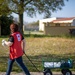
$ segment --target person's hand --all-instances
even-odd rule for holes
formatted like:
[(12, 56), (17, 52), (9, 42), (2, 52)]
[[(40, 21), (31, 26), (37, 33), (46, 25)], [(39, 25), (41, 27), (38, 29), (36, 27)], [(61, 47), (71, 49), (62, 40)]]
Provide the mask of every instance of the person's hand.
[(23, 50), (24, 55), (25, 54), (25, 50)]
[(3, 39), (2, 42), (2, 46), (6, 46), (5, 41), (5, 39)]

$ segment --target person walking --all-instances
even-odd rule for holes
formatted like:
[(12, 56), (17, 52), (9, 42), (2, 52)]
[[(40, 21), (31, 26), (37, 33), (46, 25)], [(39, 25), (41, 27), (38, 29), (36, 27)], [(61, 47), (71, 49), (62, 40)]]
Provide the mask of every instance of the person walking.
[(13, 63), (16, 61), (16, 62), (21, 68), (25, 73), (26, 75), (30, 75), (30, 73), (26, 66), (25, 66), (23, 62), (22, 57), (25, 52), (24, 48), (25, 50), (25, 39), (24, 38), (18, 30), (18, 25), (14, 23), (13, 22), (10, 26), (10, 29), (11, 33), (9, 38), (8, 41), (2, 40), (2, 45), (4, 46), (5, 45), (10, 47), (9, 55), (8, 66), (7, 70), (6, 75), (10, 75), (10, 74), (12, 70)]

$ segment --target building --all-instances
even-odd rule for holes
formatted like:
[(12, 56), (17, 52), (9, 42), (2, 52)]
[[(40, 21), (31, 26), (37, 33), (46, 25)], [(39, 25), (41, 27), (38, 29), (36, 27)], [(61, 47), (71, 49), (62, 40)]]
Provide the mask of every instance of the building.
[(55, 35), (68, 34), (72, 33), (72, 31), (75, 31), (75, 17), (64, 18), (56, 17), (58, 18), (54, 17), (56, 18), (52, 18), (44, 19), (39, 21), (39, 31), (43, 31), (45, 35), (46, 34)]
[(44, 31), (44, 23), (48, 23), (53, 21), (54, 20), (61, 19), (61, 17), (52, 17), (54, 18), (50, 18), (39, 20), (39, 31)]

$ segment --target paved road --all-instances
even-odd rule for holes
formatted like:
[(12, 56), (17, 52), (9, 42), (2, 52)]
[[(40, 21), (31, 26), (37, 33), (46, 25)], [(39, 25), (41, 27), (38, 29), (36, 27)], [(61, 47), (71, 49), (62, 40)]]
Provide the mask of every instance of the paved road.
[[(41, 73), (37, 72), (31, 72), (31, 75), (43, 75), (43, 73), (39, 72)], [(23, 73), (11, 73), (11, 75), (26, 75)], [(53, 75), (62, 75), (61, 72), (53, 72)], [(5, 72), (1, 72), (0, 75), (5, 75)], [(72, 72), (73, 75), (75, 75), (75, 72)]]

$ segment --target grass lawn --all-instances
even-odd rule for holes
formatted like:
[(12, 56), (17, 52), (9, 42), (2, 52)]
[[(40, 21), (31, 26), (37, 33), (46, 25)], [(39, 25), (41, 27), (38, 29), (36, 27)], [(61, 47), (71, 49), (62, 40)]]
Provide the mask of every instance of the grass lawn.
[[(28, 56), (36, 66), (39, 70), (43, 71), (42, 59), (47, 60), (45, 61), (50, 60), (58, 60), (63, 59), (67, 59), (71, 58), (69, 59), (75, 60), (75, 38), (71, 38), (70, 36), (70, 38), (62, 37), (46, 37), (48, 36), (42, 37), (32, 37), (34, 36), (28, 37), (27, 36), (25, 37), (26, 41), (26, 53)], [(9, 52), (9, 48), (7, 47), (3, 47), (1, 44), (0, 42), (0, 66), (0, 71), (6, 71), (7, 67), (8, 58)], [(26, 57), (24, 54), (23, 58), (24, 62), (30, 71), (36, 71), (36, 70)], [(13, 70), (14, 71), (20, 72), (22, 70), (15, 64), (17, 63), (14, 63)], [(9, 38), (5, 37), (0, 37), (0, 41), (1, 42), (2, 39), (6, 39), (6, 40)], [(75, 71), (75, 63), (72, 69), (73, 70)]]

